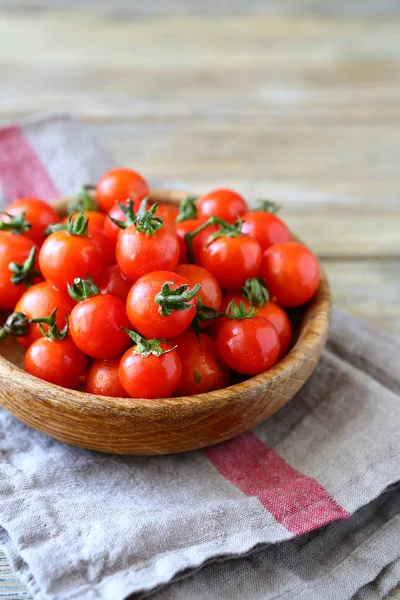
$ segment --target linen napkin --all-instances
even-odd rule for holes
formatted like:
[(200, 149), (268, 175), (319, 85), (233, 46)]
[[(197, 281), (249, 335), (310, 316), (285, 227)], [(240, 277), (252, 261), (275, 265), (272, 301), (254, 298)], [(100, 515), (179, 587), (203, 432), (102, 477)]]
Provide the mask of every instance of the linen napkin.
[[(400, 343), (335, 309), (328, 345), (312, 377), (288, 405), (255, 430), (218, 446), (187, 454), (153, 457), (123, 457), (97, 453), (62, 444), (24, 426), (6, 412), (0, 409), (0, 544), (34, 600), (119, 600), (152, 596), (157, 600), (260, 599), (364, 599), (381, 598), (400, 581), (400, 487), (399, 435), (400, 413)], [(95, 181), (113, 163), (85, 126), (67, 116), (42, 116), (0, 129), (0, 184), (4, 204), (21, 195), (35, 195), (45, 199), (74, 193), (81, 184)]]

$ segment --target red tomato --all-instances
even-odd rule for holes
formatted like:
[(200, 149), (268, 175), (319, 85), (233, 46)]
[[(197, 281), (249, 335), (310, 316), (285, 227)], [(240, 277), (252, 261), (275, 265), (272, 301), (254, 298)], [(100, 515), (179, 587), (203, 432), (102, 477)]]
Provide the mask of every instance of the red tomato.
[(102, 211), (107, 213), (115, 202), (125, 203), (128, 198), (134, 201), (140, 201), (149, 194), (149, 189), (146, 181), (141, 175), (131, 169), (121, 168), (117, 168), (109, 171), (101, 177), (96, 187), (96, 198)]
[(174, 271), (178, 263), (179, 257), (179, 244), (177, 236), (174, 230), (166, 222), (165, 224), (152, 235), (139, 231), (135, 225), (131, 225), (121, 233), (118, 239), (116, 249), (116, 260), (123, 274), (134, 282), (142, 276), (153, 271), (165, 270)]
[[(91, 228), (95, 227), (98, 229), (103, 229), (107, 218), (105, 214), (99, 211), (91, 210), (83, 211), (83, 213), (89, 221), (89, 234)], [(67, 216), (62, 219), (62, 223), (68, 223), (69, 217)], [(75, 212), (72, 216), (74, 219), (78, 216), (79, 212)]]
[[(51, 224), (60, 222), (60, 218), (54, 208), (47, 203), (39, 199), (26, 197), (15, 201), (6, 207), (6, 213), (15, 217), (24, 212), (26, 220), (31, 224), (31, 228), (22, 235), (32, 240), (36, 245), (41, 246), (45, 239), (44, 234), (47, 227)], [(0, 216), (0, 221), (8, 222), (9, 218), (4, 214)]]
[(176, 272), (187, 280), (192, 288), (197, 283), (202, 286), (196, 296), (202, 301), (203, 305), (214, 309), (218, 311), (221, 309), (222, 299), (222, 292), (219, 283), (213, 275), (203, 267), (196, 265), (183, 264), (176, 267)]
[(60, 340), (54, 340), (43, 337), (34, 342), (28, 349), (25, 356), (24, 365), (25, 371), (34, 376), (53, 384), (72, 389), (79, 389), (84, 382), (85, 375), (87, 370), (87, 360), (85, 356), (75, 345), (70, 337)]
[(103, 269), (96, 282), (101, 294), (109, 294), (118, 297), (125, 303), (129, 292), (132, 286), (132, 281), (128, 280), (121, 272), (118, 265), (113, 265)]
[(70, 334), (75, 344), (79, 349), (90, 357), (106, 359), (120, 355), (128, 346), (130, 342), (128, 337), (122, 328), (128, 329), (130, 325), (124, 303), (117, 297), (99, 294), (80, 301), (72, 310), (69, 320), (69, 328)]
[[(180, 257), (179, 262), (184, 264), (188, 262), (187, 248), (184, 236), (198, 228), (205, 221), (195, 218), (197, 219), (191, 219), (175, 224), (175, 230), (178, 237), (180, 248)], [(202, 243), (202, 236), (206, 235), (207, 237), (211, 234), (209, 230), (213, 227), (211, 226), (205, 230), (205, 231), (194, 237), (193, 244), (195, 255), (198, 254), (199, 248)], [(218, 229), (214, 226), (213, 230), (215, 231)], [(204, 233), (208, 231), (208, 234)]]
[(175, 221), (178, 216), (179, 212), (179, 207), (171, 204), (161, 202), (157, 204), (156, 215), (162, 218), (164, 221), (169, 223), (173, 228), (175, 225)]
[(207, 246), (203, 246), (200, 251), (200, 264), (213, 274), (217, 279), (223, 289), (237, 289), (244, 285), (245, 282), (248, 278), (257, 277), (259, 273), (261, 265), (262, 255), (261, 249), (257, 241), (245, 235), (236, 237), (222, 237), (215, 239), (212, 243)]
[[(33, 241), (26, 237), (8, 232), (0, 232), (0, 309), (7, 309), (12, 310), (19, 299), (29, 286), (24, 283), (13, 284), (11, 280), (13, 273), (8, 266), (13, 262), (22, 265), (28, 258), (32, 250), (35, 246)], [(27, 283), (30, 284), (31, 278), (27, 272)], [(40, 281), (40, 277), (33, 278), (34, 283)], [(38, 269), (37, 261), (35, 261), (34, 270)]]
[(61, 291), (66, 291), (68, 284), (72, 284), (75, 278), (86, 278), (89, 273), (95, 280), (103, 267), (103, 262), (102, 255), (95, 242), (87, 235), (76, 235), (66, 231), (58, 231), (51, 234), (45, 241), (40, 250), (39, 257), (40, 270), (45, 278), (52, 286)]
[(280, 244), (276, 244), (265, 251), (262, 264), (262, 274), (267, 288), (272, 299), (282, 306), (287, 307), (296, 307), (304, 304), (314, 296), (319, 286), (319, 267), (317, 259), (309, 249), (296, 242), (287, 242)]
[(101, 260), (102, 264), (106, 267), (113, 265), (115, 265), (116, 261), (115, 255), (116, 251), (116, 245), (114, 240), (106, 235), (103, 230), (93, 227), (91, 227), (89, 222), (89, 234), (92, 239), (96, 245), (99, 251), (101, 256)]
[(85, 385), (85, 391), (92, 394), (96, 394), (101, 396), (118, 397), (129, 397), (122, 385), (119, 378), (119, 371), (120, 357), (116, 357), (111, 359), (95, 360), (90, 367), (87, 374)]
[[(129, 293), (126, 306), (128, 317), (134, 329), (146, 338), (173, 339), (189, 327), (196, 313), (196, 301), (195, 297), (184, 303), (189, 309), (175, 309), (171, 307), (171, 314), (165, 316), (161, 314), (162, 306), (156, 302), (156, 297), (161, 294), (162, 288), (166, 282), (171, 282), (170, 288), (172, 292), (169, 296), (172, 305), (177, 299), (174, 295), (173, 291), (185, 284), (189, 286), (188, 280), (180, 275), (169, 271), (156, 271), (142, 276), (132, 287)], [(168, 296), (167, 292), (164, 296)]]
[[(65, 318), (71, 311), (76, 303), (71, 299), (67, 293), (63, 293), (56, 290), (47, 282), (41, 282), (26, 290), (19, 300), (15, 308), (15, 312), (20, 312), (26, 315), (30, 319), (45, 317), (51, 314), (57, 307), (56, 320), (57, 325), (60, 330), (64, 327), (66, 321)], [(39, 324), (32, 322), (29, 326), (29, 330), (26, 336), (18, 338), (18, 340), (24, 348), (28, 348), (33, 342), (42, 337)], [(45, 324), (44, 328), (46, 331), (47, 327)]]
[(240, 216), (248, 211), (248, 207), (246, 202), (241, 195), (229, 189), (224, 189), (216, 189), (201, 197), (197, 204), (198, 217), (206, 220), (212, 216), (216, 216), (230, 223), (234, 223)]
[(254, 211), (246, 213), (242, 216), (243, 221), (242, 228), (242, 232), (257, 240), (263, 251), (275, 244), (290, 241), (291, 237), (289, 229), (283, 221), (277, 216), (275, 214), (263, 211)]
[(186, 331), (174, 340), (177, 345), (177, 351), (182, 363), (182, 375), (180, 383), (175, 391), (175, 395), (182, 396), (205, 393), (213, 390), (217, 390), (227, 386), (229, 377), (229, 369), (222, 362), (219, 358), (216, 349), (215, 341), (207, 335), (200, 333), (199, 340), (193, 331)]
[[(105, 220), (103, 229), (105, 234), (109, 237), (113, 239), (116, 244), (118, 237), (123, 230), (117, 225), (109, 218), (110, 216), (114, 219), (123, 222), (127, 221), (127, 216), (121, 208), (117, 202), (109, 210)], [(135, 215), (140, 209), (141, 201), (134, 202), (133, 209)], [(124, 202), (120, 204), (125, 204)]]
[(144, 398), (149, 399), (160, 398), (164, 398), (172, 396), (180, 381), (182, 373), (182, 365), (178, 354), (171, 344), (161, 343), (160, 348), (165, 351), (169, 349), (169, 352), (157, 356), (153, 354), (144, 356), (135, 352), (136, 348), (131, 348), (126, 351), (121, 360), (119, 370), (119, 375), (122, 385), (128, 394), (134, 398)]
[(240, 320), (230, 319), (223, 323), (218, 333), (216, 341), (218, 354), (229, 367), (240, 373), (248, 375), (256, 375), (270, 368), (278, 359), (280, 352), (280, 345), (278, 333), (275, 328), (270, 322), (263, 318), (257, 316), (249, 318), (245, 318)]

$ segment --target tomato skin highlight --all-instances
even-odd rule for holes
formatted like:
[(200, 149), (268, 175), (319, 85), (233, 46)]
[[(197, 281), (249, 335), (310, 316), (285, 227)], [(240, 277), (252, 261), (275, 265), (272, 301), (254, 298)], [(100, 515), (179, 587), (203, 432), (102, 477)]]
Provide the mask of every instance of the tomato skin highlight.
[[(24, 263), (35, 245), (33, 241), (26, 237), (8, 232), (0, 232), (0, 309), (13, 310), (16, 304), (20, 298), (28, 288), (24, 283), (15, 286), (11, 281), (12, 273), (8, 266), (12, 262), (19, 264)], [(41, 278), (37, 277), (32, 282), (39, 282)], [(35, 269), (40, 268), (36, 260)]]
[(134, 329), (143, 336), (148, 339), (172, 339), (189, 327), (196, 313), (196, 301), (194, 297), (190, 302), (191, 308), (187, 310), (173, 310), (172, 314), (168, 316), (164, 316), (160, 314), (160, 307), (155, 301), (155, 297), (161, 290), (162, 285), (166, 282), (173, 282), (172, 289), (175, 289), (181, 285), (189, 283), (187, 279), (176, 273), (168, 271), (156, 271), (142, 276), (132, 287), (129, 293), (126, 306), (128, 317)]
[(182, 365), (178, 354), (171, 344), (164, 344), (159, 344), (163, 350), (172, 350), (165, 354), (159, 356), (151, 355), (144, 357), (134, 352), (135, 348), (131, 348), (126, 351), (121, 360), (119, 370), (119, 375), (121, 383), (123, 387), (130, 397), (135, 398), (151, 399), (158, 398), (166, 398), (173, 395), (180, 381), (182, 373)]
[(246, 213), (242, 216), (243, 221), (242, 228), (242, 232), (257, 240), (263, 252), (264, 250), (275, 244), (290, 241), (291, 235), (288, 227), (281, 219), (274, 214), (262, 211), (254, 211)]
[(49, 236), (42, 245), (39, 255), (39, 263), (41, 272), (45, 278), (52, 286), (61, 291), (67, 291), (67, 284), (72, 285), (75, 278), (85, 278), (90, 274), (95, 280), (103, 267), (101, 254), (95, 242), (88, 236), (83, 236), (73, 235), (66, 231), (57, 231)]
[[(67, 294), (54, 289), (48, 282), (44, 281), (37, 284), (27, 289), (21, 297), (15, 307), (15, 312), (22, 312), (30, 319), (45, 317), (51, 314), (54, 309), (57, 308), (56, 321), (58, 329), (62, 330), (66, 322), (66, 317), (71, 311), (76, 304)], [(38, 323), (30, 323), (27, 336), (17, 338), (19, 342), (24, 348), (28, 348), (32, 343), (43, 336)], [(43, 329), (48, 330), (45, 324)]]
[(108, 212), (112, 206), (117, 202), (125, 203), (127, 199), (131, 198), (134, 202), (144, 199), (149, 193), (148, 185), (144, 178), (138, 173), (130, 169), (124, 168), (117, 168), (109, 171), (102, 176), (98, 182), (96, 188), (96, 198), (100, 207), (103, 212)]
[(206, 220), (212, 216), (216, 216), (230, 223), (234, 223), (240, 216), (248, 211), (248, 205), (242, 196), (236, 192), (232, 190), (224, 188), (220, 188), (212, 191), (202, 196), (197, 203), (197, 209), (199, 218)]
[(123, 302), (114, 296), (100, 294), (88, 298), (76, 304), (71, 313), (69, 320), (69, 328), (70, 334), (76, 346), (83, 352), (93, 358), (105, 359), (114, 357), (121, 354), (128, 346), (130, 342), (127, 335), (121, 327), (128, 329), (130, 325)]
[(87, 368), (87, 361), (86, 357), (75, 345), (70, 337), (60, 340), (53, 340), (43, 337), (38, 339), (30, 345), (25, 355), (24, 366), (26, 372), (32, 375), (50, 383), (71, 389), (79, 389), (83, 383)]
[(207, 246), (203, 246), (200, 251), (200, 264), (213, 274), (219, 282), (223, 289), (237, 289), (243, 286), (245, 282), (248, 278), (257, 277), (261, 268), (262, 255), (261, 249), (257, 241), (247, 236), (240, 236), (236, 237), (221, 237), (216, 239)]
[(256, 375), (261, 373), (275, 364), (278, 359), (280, 352), (280, 345), (278, 333), (272, 324), (268, 321), (260, 317), (256, 316), (257, 317), (247, 318), (240, 320), (228, 320), (221, 325), (217, 336), (216, 343), (218, 354), (229, 367), (238, 372), (247, 375)]
[(262, 264), (262, 275), (271, 297), (279, 305), (285, 307), (295, 307), (303, 305), (311, 299), (318, 289), (320, 276), (318, 261), (315, 256), (308, 248), (297, 242), (288, 242), (272, 246), (264, 252)]
[(122, 273), (129, 279), (134, 282), (144, 275), (151, 272), (162, 270), (174, 271), (178, 263), (180, 250), (177, 236), (173, 228), (166, 223), (152, 236), (137, 230), (135, 225), (131, 225), (119, 235), (116, 248), (116, 259)]
[(96, 283), (100, 290), (100, 294), (109, 294), (118, 297), (125, 303), (129, 292), (132, 286), (132, 282), (123, 275), (120, 270), (118, 265), (111, 265), (102, 270), (96, 281)]
[(120, 357), (116, 357), (111, 359), (98, 359), (93, 362), (88, 371), (85, 383), (85, 391), (92, 394), (111, 397), (120, 397), (122, 398), (129, 397), (122, 385), (119, 378), (119, 371)]
[[(22, 234), (33, 241), (39, 248), (45, 240), (44, 233), (47, 227), (51, 224), (60, 222), (60, 218), (55, 209), (47, 203), (37, 198), (26, 197), (17, 200), (13, 202), (6, 207), (6, 212), (12, 216), (17, 216), (22, 213), (25, 213), (25, 219), (31, 224), (31, 228)], [(9, 222), (8, 216), (4, 214), (0, 216), (0, 221)]]
[(229, 370), (218, 357), (215, 341), (204, 333), (200, 333), (199, 340), (193, 331), (186, 331), (175, 339), (174, 342), (177, 346), (176, 350), (182, 362), (182, 376), (179, 385), (175, 391), (175, 395), (182, 396), (205, 393), (213, 390), (217, 390), (227, 386), (229, 379)]
[(205, 268), (197, 265), (187, 264), (183, 264), (176, 267), (176, 273), (187, 279), (192, 288), (197, 282), (202, 286), (196, 296), (202, 301), (203, 305), (219, 311), (222, 304), (222, 293), (221, 288), (216, 278)]

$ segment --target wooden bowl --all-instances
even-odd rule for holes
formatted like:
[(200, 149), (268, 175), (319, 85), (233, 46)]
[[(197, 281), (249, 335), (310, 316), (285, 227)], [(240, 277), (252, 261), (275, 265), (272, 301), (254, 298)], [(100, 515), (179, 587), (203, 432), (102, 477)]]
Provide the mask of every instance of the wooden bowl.
[[(25, 424), (58, 440), (89, 449), (118, 454), (148, 455), (174, 453), (198, 449), (227, 440), (247, 431), (271, 416), (293, 398), (311, 374), (326, 344), (331, 306), (329, 286), (325, 273), (321, 268), (321, 282), (317, 293), (310, 303), (302, 309), (293, 347), (281, 361), (266, 372), (245, 381), (221, 390), (194, 396), (166, 399), (144, 400), (103, 397), (66, 389), (45, 382), (22, 371), (24, 351), (15, 339), (10, 338), (0, 342), (0, 405)], [(152, 200), (176, 203), (186, 197), (186, 193), (169, 190), (151, 190)], [(67, 199), (53, 202), (61, 216), (65, 214)]]

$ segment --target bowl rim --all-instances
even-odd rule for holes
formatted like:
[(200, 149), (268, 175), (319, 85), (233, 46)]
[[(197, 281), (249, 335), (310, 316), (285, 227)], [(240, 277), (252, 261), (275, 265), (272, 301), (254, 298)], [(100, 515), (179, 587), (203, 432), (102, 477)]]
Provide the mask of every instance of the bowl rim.
[[(67, 395), (71, 411), (76, 410), (86, 414), (91, 414), (105, 411), (131, 414), (137, 411), (143, 416), (144, 411), (160, 416), (167, 412), (170, 417), (176, 407), (180, 415), (186, 410), (191, 413), (197, 409), (202, 415), (213, 409), (216, 399), (219, 405), (234, 403), (236, 397), (252, 387), (266, 389), (279, 381), (283, 380), (296, 362), (309, 356), (315, 346), (321, 343), (321, 335), (326, 340), (329, 327), (331, 308), (331, 296), (328, 280), (325, 272), (320, 264), (320, 284), (317, 292), (307, 305), (301, 319), (305, 326), (300, 328), (302, 333), (287, 354), (277, 363), (265, 372), (235, 384), (218, 390), (190, 396), (149, 399), (122, 398), (96, 395), (81, 391), (71, 390), (39, 379), (27, 373), (0, 354), (0, 376), (18, 376), (21, 387), (30, 388), (40, 385), (49, 391), (45, 401), (51, 407), (65, 406), (65, 395)], [(165, 188), (151, 188), (150, 193), (150, 200), (174, 204), (192, 194), (188, 191)], [(64, 196), (50, 202), (61, 213), (70, 198)], [(293, 234), (293, 239), (297, 241), (297, 237)]]

